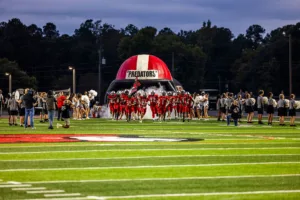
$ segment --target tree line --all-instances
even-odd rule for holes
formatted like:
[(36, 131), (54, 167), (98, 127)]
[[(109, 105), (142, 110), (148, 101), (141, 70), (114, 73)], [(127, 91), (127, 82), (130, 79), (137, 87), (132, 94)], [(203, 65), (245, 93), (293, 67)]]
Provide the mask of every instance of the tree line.
[[(223, 91), (227, 89), (234, 91), (241, 89), (255, 92), (260, 89), (277, 93), (284, 91), (287, 95), (289, 84), (289, 40), (288, 36), (292, 35), (292, 46), (293, 92), (299, 93), (300, 83), (300, 56), (300, 22), (294, 25), (288, 25), (278, 28), (267, 34), (263, 27), (256, 24), (249, 26), (245, 33), (234, 36), (230, 29), (213, 25), (208, 19), (193, 30), (182, 30), (175, 34), (169, 27), (158, 30), (154, 27), (147, 26), (140, 29), (131, 23), (124, 28), (118, 29), (113, 25), (97, 20), (88, 19), (79, 26), (72, 35), (61, 34), (54, 23), (48, 22), (41, 28), (34, 24), (26, 26), (20, 19), (14, 18), (0, 24), (0, 58), (4, 58), (0, 62), (0, 73), (3, 74), (5, 70), (13, 74), (13, 89), (28, 86), (33, 87), (40, 91), (46, 91), (51, 88), (62, 89), (72, 87), (72, 73), (68, 70), (68, 66), (75, 66), (77, 75), (77, 91), (83, 91), (89, 89), (97, 89), (98, 74), (99, 50), (105, 59), (107, 64), (102, 65), (102, 94), (114, 78), (120, 66), (124, 60), (133, 55), (146, 53), (156, 55), (166, 62), (170, 69), (174, 65), (174, 77), (181, 82), (186, 90), (197, 91), (201, 88), (219, 88)], [(8, 86), (8, 82), (5, 76), (0, 75), (0, 85), (5, 90)]]

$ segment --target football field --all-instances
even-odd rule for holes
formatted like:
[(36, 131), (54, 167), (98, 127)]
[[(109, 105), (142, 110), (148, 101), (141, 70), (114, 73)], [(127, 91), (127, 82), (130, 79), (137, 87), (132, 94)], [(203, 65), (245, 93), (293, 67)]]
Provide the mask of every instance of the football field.
[(215, 118), (207, 121), (199, 120), (184, 123), (177, 120), (162, 122), (145, 121), (144, 123), (93, 119), (81, 121), (71, 121), (71, 129), (64, 129), (59, 126), (53, 130), (47, 130), (48, 124), (36, 122), (36, 130), (8, 126), (7, 119), (0, 119), (0, 200), (75, 200), (79, 199), (110, 200), (124, 199), (135, 200), (181, 200), (258, 199), (299, 199), (300, 195), (300, 124), (295, 128), (279, 126), (277, 122), (272, 126), (242, 123), (239, 127), (227, 126), (225, 122), (217, 122)]

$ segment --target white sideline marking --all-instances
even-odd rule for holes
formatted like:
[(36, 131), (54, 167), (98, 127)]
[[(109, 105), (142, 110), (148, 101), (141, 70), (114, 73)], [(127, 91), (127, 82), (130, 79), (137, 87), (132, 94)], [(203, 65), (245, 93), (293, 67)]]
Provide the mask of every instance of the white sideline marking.
[(85, 197), (73, 197), (69, 198), (48, 198), (34, 199), (24, 199), (27, 200), (89, 200), (89, 198)]
[(0, 162), (27, 162), (50, 161), (67, 161), (86, 160), (113, 160), (118, 159), (116, 160), (129, 159), (134, 159), (161, 158), (170, 158), (193, 157), (255, 157), (274, 156), (300, 156), (300, 154), (229, 154), (221, 155), (217, 154), (214, 154), (210, 155), (180, 155), (160, 156), (146, 156), (126, 157), (112, 157), (102, 158), (73, 158), (45, 159), (38, 159), (18, 160), (0, 160)]
[(7, 188), (20, 187), (31, 187), (31, 185), (27, 184), (23, 184), (17, 185), (13, 184), (15, 185), (0, 185), (0, 188)]
[(251, 178), (280, 177), (296, 177), (300, 176), (300, 174), (280, 174), (278, 175), (255, 175), (227, 176), (219, 176), (199, 177), (188, 177), (168, 178), (150, 178), (122, 179), (112, 179), (92, 180), (71, 180), (51, 181), (42, 181), (26, 182), (24, 183), (33, 184), (44, 184), (63, 183), (81, 183), (100, 182), (118, 182), (137, 181), (160, 181), (179, 180), (196, 180), (215, 179), (234, 179)]
[[(66, 147), (64, 148), (71, 147), (88, 147), (107, 146), (154, 146), (158, 145), (170, 146), (174, 145), (174, 143), (170, 144), (161, 144), (157, 143), (153, 144), (154, 143), (150, 144), (94, 144), (88, 145), (84, 144), (80, 145), (81, 144), (75, 145), (71, 145), (65, 144), (67, 145), (61, 145), (57, 144), (57, 145), (46, 144), (42, 146), (41, 145), (35, 146), (23, 146), (25, 145), (17, 146), (0, 146), (0, 149), (5, 149), (24, 148), (45, 148)], [(226, 144), (224, 145), (228, 144), (239, 145), (244, 144), (249, 145), (249, 143), (232, 143), (228, 142), (230, 143), (201, 143), (201, 146), (204, 145)], [(270, 144), (267, 142), (259, 142), (261, 143), (256, 143), (250, 145), (255, 145)], [(291, 144), (291, 142), (276, 142), (276, 144)], [(188, 145), (185, 143), (176, 143), (176, 145), (183, 145), (181, 146)], [(287, 135), (289, 136), (296, 136), (294, 135)], [(236, 139), (229, 139), (232, 140), (238, 140)], [(197, 131), (195, 134), (199, 134)], [(208, 133), (204, 133), (202, 134), (206, 134)], [(282, 135), (285, 136), (287, 136), (286, 135)], [(200, 143), (196, 144), (199, 145), (199, 144)]]
[(253, 148), (184, 148), (180, 149), (172, 148), (171, 149), (165, 148), (157, 149), (159, 148), (147, 149), (115, 149), (87, 150), (76, 150), (68, 151), (70, 150), (64, 151), (49, 151), (29, 152), (0, 152), (0, 155), (21, 154), (36, 154), (55, 153), (66, 153), (85, 152), (117, 152), (144, 151), (184, 151), (203, 150), (257, 150), (262, 149), (266, 150), (277, 149), (300, 149), (300, 147), (264, 147), (260, 148), (256, 147), (251, 147)]
[(48, 197), (57, 197), (62, 196), (60, 197), (74, 196), (79, 196), (82, 194), (78, 193), (70, 193), (68, 194), (46, 194), (43, 196)]
[(34, 188), (12, 188), (12, 190), (18, 191), (31, 190), (44, 190), (47, 188), (43, 187), (38, 187)]
[(48, 193), (62, 193), (66, 191), (63, 190), (43, 190), (39, 191), (27, 191), (28, 194), (33, 194)]
[(239, 192), (221, 192), (203, 193), (189, 193), (171, 194), (157, 194), (141, 195), (123, 196), (105, 196), (101, 198), (105, 199), (122, 199), (141, 198), (162, 197), (171, 197), (190, 196), (213, 196), (232, 195), (237, 195), (256, 194), (265, 194), (284, 193), (300, 193), (300, 190), (277, 190), (273, 191), (257, 191)]
[(263, 165), (282, 164), (300, 164), (300, 162), (257, 162), (255, 163), (226, 163), (206, 164), (200, 164), (174, 165), (155, 165), (133, 166), (113, 167), (92, 167), (72, 168), (50, 168), (22, 169), (10, 169), (0, 170), (0, 172), (7, 172), (26, 171), (57, 171), (76, 170), (90, 170), (109, 169), (133, 169), (152, 168), (163, 168), (182, 167), (198, 167), (217, 166), (229, 166), (248, 165)]

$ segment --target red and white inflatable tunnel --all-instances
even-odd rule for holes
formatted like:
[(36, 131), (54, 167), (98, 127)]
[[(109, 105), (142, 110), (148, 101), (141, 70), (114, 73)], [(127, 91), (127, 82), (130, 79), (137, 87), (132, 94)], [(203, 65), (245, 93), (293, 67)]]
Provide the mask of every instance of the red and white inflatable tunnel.
[(107, 91), (107, 92), (128, 89), (132, 87), (134, 81), (138, 76), (138, 80), (142, 83), (141, 87), (147, 88), (153, 86), (158, 87), (162, 86), (168, 91), (177, 91), (171, 74), (166, 64), (159, 58), (153, 55), (144, 54), (142, 55), (136, 55), (131, 57), (124, 61), (120, 67), (115, 80), (111, 83)]

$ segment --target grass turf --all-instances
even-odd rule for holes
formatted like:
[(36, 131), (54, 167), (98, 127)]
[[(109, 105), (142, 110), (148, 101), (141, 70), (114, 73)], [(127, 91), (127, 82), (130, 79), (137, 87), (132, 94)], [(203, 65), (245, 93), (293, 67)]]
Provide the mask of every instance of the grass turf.
[[(149, 121), (142, 123), (94, 119), (82, 121), (72, 121), (71, 128), (48, 130), (46, 124), (36, 123), (37, 130), (25, 130), (20, 127), (8, 127), (7, 120), (1, 119), (0, 124), (0, 134), (37, 134), (41, 133), (62, 134), (80, 133), (138, 135), (148, 137), (186, 138), (201, 138), (205, 140), (196, 142), (109, 142), (48, 143), (0, 144), (0, 179), (0, 199), (40, 199), (45, 198), (43, 194), (29, 194), (24, 191), (19, 191), (1, 187), (11, 181), (30, 184), (34, 187), (44, 187), (55, 190), (65, 190), (65, 193), (80, 193), (83, 200), (89, 196), (104, 197), (108, 199), (125, 199), (144, 200), (171, 200), (175, 199), (190, 200), (207, 199), (211, 200), (220, 199), (298, 199), (300, 192), (300, 158), (300, 129), (275, 125), (271, 127), (264, 125), (249, 125), (243, 124), (239, 127), (232, 126), (228, 127), (224, 123), (213, 120), (205, 121), (195, 121), (183, 123), (178, 121), (164, 122), (160, 123)], [(256, 191), (272, 191), (262, 194)]]

